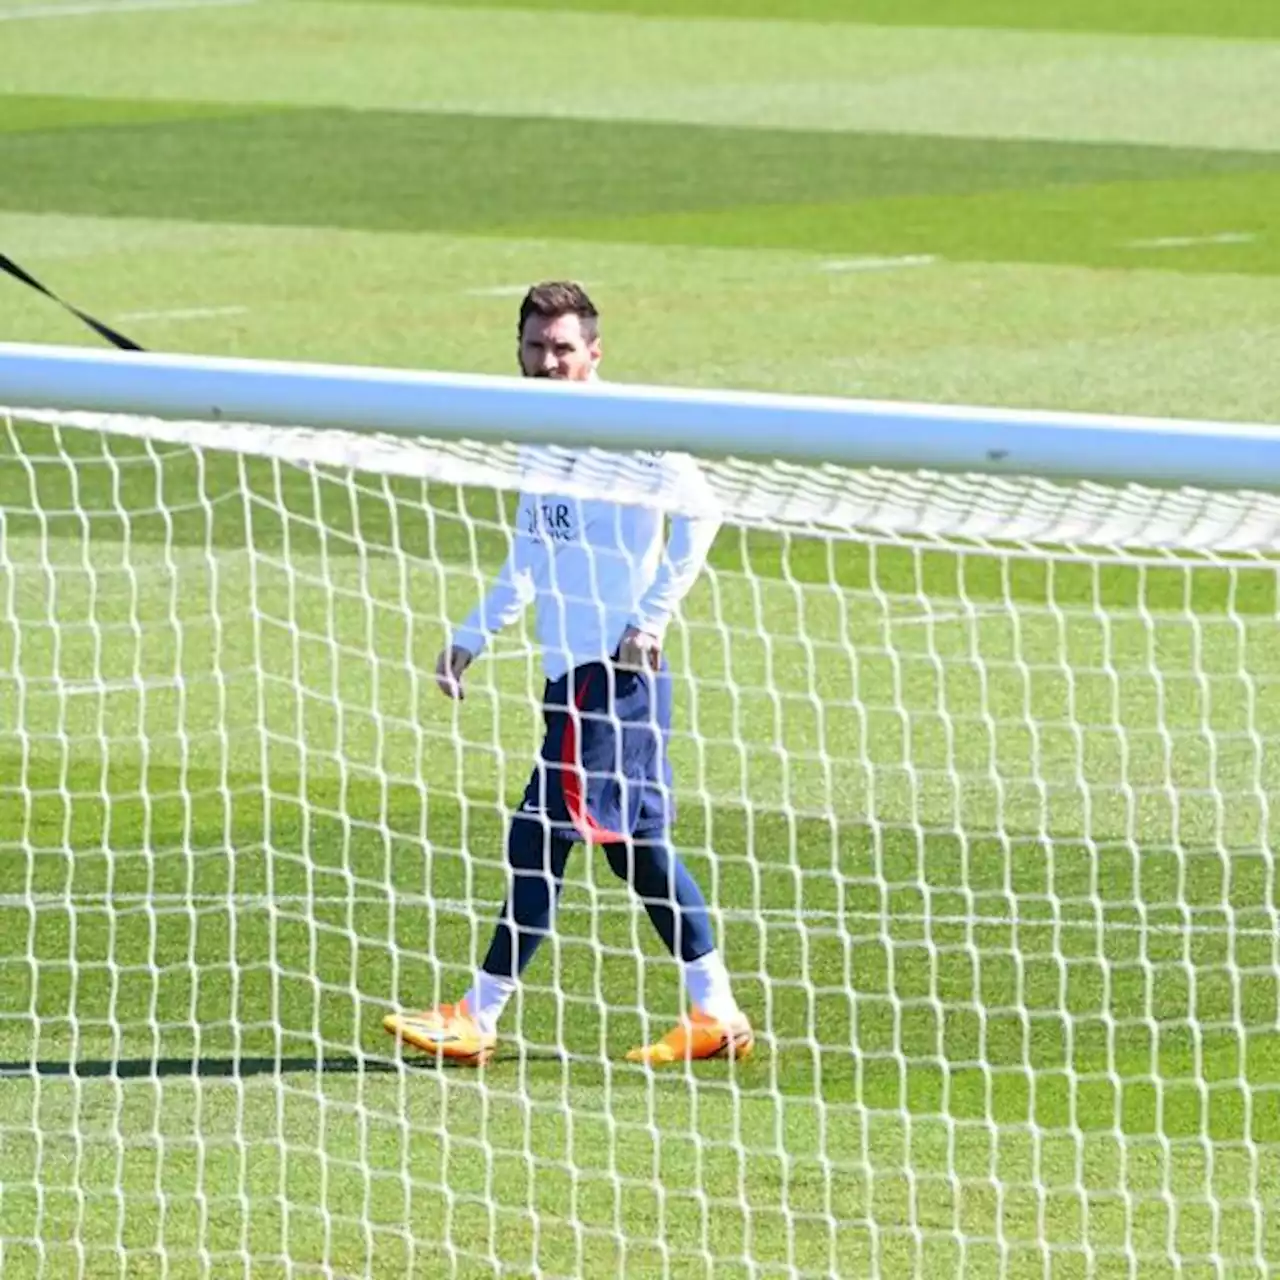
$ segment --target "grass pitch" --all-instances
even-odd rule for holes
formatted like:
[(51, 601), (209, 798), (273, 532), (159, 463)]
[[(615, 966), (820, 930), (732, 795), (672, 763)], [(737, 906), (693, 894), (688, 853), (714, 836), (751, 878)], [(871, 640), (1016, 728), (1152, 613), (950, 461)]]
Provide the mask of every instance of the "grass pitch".
[[(574, 858), (557, 940), (541, 952), (511, 1023), (522, 1035), (483, 1076), (396, 1068), (377, 1024), (388, 1006), (456, 996), (484, 945), (502, 887), (502, 821), (535, 748), (537, 670), (521, 632), (479, 668), (465, 706), (449, 707), (426, 680), (446, 617), (465, 609), (502, 553), (493, 500), (365, 479), (353, 490), (271, 467), (48, 435), (8, 424), (0, 467), (0, 969), (0, 1269), (7, 1275), (575, 1275), (1266, 1276), (1280, 1266), (1280, 988), (1273, 853), (1280, 676), (1273, 574), (1109, 569), (1001, 578), (977, 560), (724, 534), (679, 630), (678, 837), (721, 916), (724, 945), (765, 1050), (753, 1063), (651, 1076), (618, 1060), (677, 1011), (676, 975), (600, 859)], [(515, 289), (537, 275), (582, 275), (605, 306), (611, 374), (632, 379), (1269, 420), (1279, 388), (1275, 116), (1264, 86), (1277, 59), (1273, 8), (1042, 6), (1033, 23), (995, 4), (840, 7), (814, 2), (788, 20), (759, 3), (747, 23), (655, 5), (466, 10), (424, 5), (306, 3), (14, 19), (0, 6), (0, 243), (80, 301), (157, 347), (470, 369), (509, 369)], [(66, 318), (11, 290), (0, 301), (5, 338), (79, 341)]]

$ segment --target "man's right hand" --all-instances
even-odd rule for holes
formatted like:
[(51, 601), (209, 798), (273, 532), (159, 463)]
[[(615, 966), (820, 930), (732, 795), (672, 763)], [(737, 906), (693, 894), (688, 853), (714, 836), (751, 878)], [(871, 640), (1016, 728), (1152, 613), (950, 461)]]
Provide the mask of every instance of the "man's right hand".
[(438, 687), (445, 696), (462, 700), (465, 696), (462, 682), (464, 673), (475, 657), (469, 650), (457, 645), (444, 648), (438, 656), (436, 667), (436, 679)]

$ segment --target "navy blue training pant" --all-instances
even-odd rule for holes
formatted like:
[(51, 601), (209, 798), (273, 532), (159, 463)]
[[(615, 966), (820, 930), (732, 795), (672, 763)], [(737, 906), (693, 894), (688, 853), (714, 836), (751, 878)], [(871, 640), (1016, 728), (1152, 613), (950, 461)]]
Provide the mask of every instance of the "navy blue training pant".
[(521, 805), (509, 826), (507, 852), (513, 882), (482, 968), (496, 976), (519, 976), (548, 932), (569, 855), (578, 840), (602, 847), (612, 870), (634, 888), (670, 953), (688, 962), (714, 949), (714, 937), (702, 892), (671, 846), (669, 832), (674, 815), (668, 745), (672, 705), (671, 679), (665, 661), (658, 672), (623, 670), (611, 663), (588, 663), (547, 684), (544, 696), (544, 740)]

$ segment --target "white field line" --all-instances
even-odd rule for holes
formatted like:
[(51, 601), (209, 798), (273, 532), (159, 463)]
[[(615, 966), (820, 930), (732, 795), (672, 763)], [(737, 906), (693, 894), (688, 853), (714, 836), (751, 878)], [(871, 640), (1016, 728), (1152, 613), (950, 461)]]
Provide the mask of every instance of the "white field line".
[(820, 268), (823, 272), (836, 273), (875, 271), (927, 266), (937, 263), (940, 259), (935, 255), (905, 255), (901, 256), (870, 256), (848, 259), (824, 261)]
[[(123, 914), (193, 912), (226, 909), (278, 912), (307, 912), (320, 908), (384, 907), (429, 909), (454, 915), (488, 916), (502, 905), (498, 899), (462, 900), (407, 893), (332, 895), (283, 894), (272, 896), (257, 894), (34, 893), (0, 895), (0, 908), (45, 910), (50, 909), (114, 911)], [(902, 924), (1050, 929), (1073, 932), (1148, 934), (1164, 936), (1203, 935), (1274, 939), (1274, 928), (1201, 921), (1193, 918), (1181, 923), (1147, 923), (1106, 918), (1078, 919), (1026, 918), (1014, 915), (841, 911), (807, 908), (710, 908), (715, 916), (726, 921), (747, 922), (758, 920), (793, 922), (804, 927), (858, 923)], [(580, 915), (635, 912), (640, 906), (626, 890), (594, 890), (595, 903), (564, 902), (557, 910)], [(1137, 907), (1121, 908), (1131, 914)]]
[(138, 12), (191, 10), (204, 8), (239, 7), (255, 4), (259, 0), (84, 0), (84, 2), (69, 4), (24, 5), (15, 7), (0, 5), (0, 22), (7, 21), (109, 15)]
[(1215, 234), (1196, 236), (1179, 236), (1129, 241), (1127, 247), (1137, 249), (1166, 249), (1212, 245), (1248, 244), (1257, 240), (1257, 234), (1242, 232), (1225, 232)]
[(933, 623), (939, 624), (976, 621), (986, 618), (1008, 616), (1009, 609), (996, 606), (991, 606), (970, 610), (942, 612), (925, 612), (917, 614), (896, 615), (891, 611), (885, 611), (883, 616), (892, 626), (919, 625)]
[(204, 682), (207, 677), (174, 677), (97, 680), (90, 679), (76, 680), (27, 680), (28, 692), (47, 694), (56, 694), (68, 697), (101, 695), (124, 692), (144, 692), (158, 690), (173, 690)]
[(126, 322), (157, 320), (190, 320), (242, 315), (248, 313), (248, 306), (227, 306), (184, 308), (161, 310), (146, 310), (123, 313), (118, 316), (119, 320)]
[(488, 287), (470, 288), (463, 291), (467, 296), (478, 297), (506, 298), (513, 297), (523, 297), (530, 286), (526, 284), (518, 284)]

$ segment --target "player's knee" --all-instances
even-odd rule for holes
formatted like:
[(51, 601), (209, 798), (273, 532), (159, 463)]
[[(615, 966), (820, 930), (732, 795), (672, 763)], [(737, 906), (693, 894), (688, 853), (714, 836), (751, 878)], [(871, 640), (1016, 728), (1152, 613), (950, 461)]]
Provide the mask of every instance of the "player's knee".
[(667, 896), (672, 866), (665, 843), (633, 840), (606, 846), (606, 855), (613, 873), (645, 895)]
[(628, 883), (632, 880), (634, 871), (633, 848), (630, 842), (617, 842), (605, 845), (604, 850), (609, 867), (617, 877)]
[(540, 817), (518, 814), (512, 818), (508, 834), (507, 855), (509, 864), (514, 870), (532, 872), (550, 871), (557, 876), (562, 875), (564, 859), (554, 828)]

